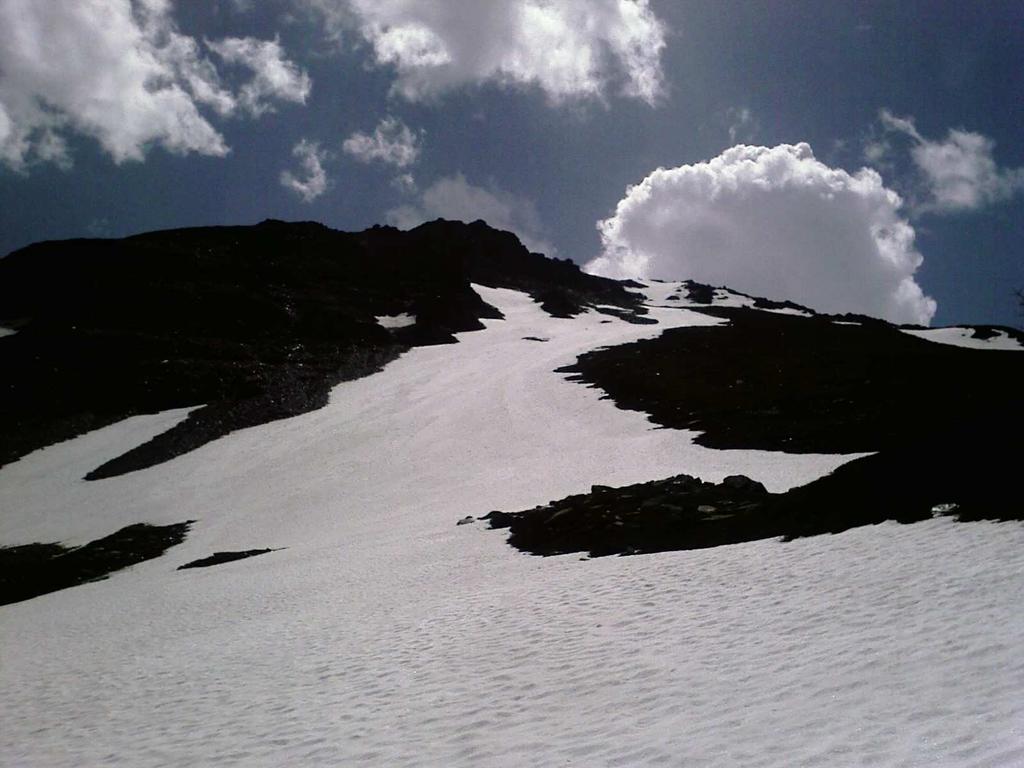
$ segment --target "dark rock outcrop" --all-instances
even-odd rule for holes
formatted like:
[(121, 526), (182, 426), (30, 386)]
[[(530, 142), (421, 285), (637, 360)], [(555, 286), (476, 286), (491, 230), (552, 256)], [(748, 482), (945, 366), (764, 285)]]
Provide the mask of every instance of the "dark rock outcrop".
[(864, 319), (860, 325), (838, 325), (827, 316), (800, 317), (740, 308), (707, 307), (699, 311), (730, 320), (726, 326), (673, 328), (654, 338), (585, 353), (573, 365), (560, 369), (579, 381), (603, 389), (620, 408), (642, 411), (661, 426), (700, 431), (696, 443), (712, 448), (746, 448), (800, 452), (841, 453), (876, 451), (891, 447), (938, 442), (955, 450), (946, 435), (964, 432), (975, 435), (969, 450), (975, 450), (983, 432), (992, 436), (982, 441), (1013, 453), (1019, 444), (1010, 438), (1014, 429), (1024, 429), (1024, 352), (967, 349), (921, 340), (879, 320)]
[(183, 541), (193, 521), (161, 526), (138, 524), (125, 527), (112, 534), (79, 547), (69, 548), (57, 543), (24, 545), (0, 548), (0, 605), (17, 602), (87, 582), (105, 578), (111, 573), (146, 560), (158, 557), (171, 547)]
[[(889, 520), (914, 523), (943, 510), (961, 520), (1022, 520), (1024, 516), (1017, 480), (1020, 472), (1020, 436), (1024, 431), (1024, 353), (967, 349), (920, 340), (881, 320), (856, 316), (856, 325), (839, 325), (829, 316), (800, 317), (740, 308), (710, 307), (699, 311), (730, 320), (729, 325), (672, 329), (655, 338), (590, 352), (562, 371), (605, 392), (619, 407), (643, 411), (659, 426), (698, 430), (697, 443), (714, 448), (739, 448), (826, 453), (879, 452), (847, 463), (826, 477), (783, 494), (737, 498), (741, 511), (717, 514), (723, 503), (700, 501), (702, 493), (730, 498), (728, 489), (667, 481), (594, 494), (554, 508), (495, 518), (510, 524), (513, 544), (540, 555), (568, 551), (619, 553), (691, 548), (770, 537), (790, 538), (828, 533)], [(698, 514), (702, 505), (716, 509), (711, 516)], [(563, 511), (562, 523), (551, 521), (554, 511)], [(608, 513), (620, 522), (608, 525)]]
[(595, 485), (589, 494), (573, 495), (534, 509), (516, 513), (492, 512), (482, 518), (494, 528), (510, 528), (509, 544), (532, 554), (552, 555), (583, 551), (595, 556), (644, 553), (715, 546), (735, 542), (741, 530), (756, 538), (773, 535), (765, 523), (764, 509), (770, 496), (762, 485), (741, 476), (730, 477), (718, 485), (680, 474), (669, 479), (616, 488)]
[(226, 551), (216, 552), (205, 558), (201, 558), (184, 564), (178, 567), (177, 570), (182, 570), (208, 567), (244, 559), (272, 552), (278, 550), (272, 549), (253, 549), (255, 550), (235, 551)]
[(1024, 347), (1024, 331), (1017, 329), (1004, 326), (980, 325), (982, 326), (971, 326), (972, 331), (971, 336), (972, 338), (984, 341), (1002, 337), (1008, 337), (1014, 340)]
[(762, 485), (743, 476), (728, 477), (720, 484), (707, 483), (686, 475), (618, 488), (594, 486), (589, 494), (574, 495), (530, 510), (511, 513), (496, 511), (482, 517), (494, 528), (509, 528), (509, 544), (527, 553), (544, 556), (581, 552), (594, 556), (635, 554), (704, 548), (770, 538), (788, 540), (815, 535), (839, 533), (856, 527), (890, 521), (913, 523), (939, 515), (953, 516), (959, 522), (1024, 520), (1024, 503), (984, 474), (985, 470), (1007, 471), (1013, 459), (996, 457), (999, 466), (976, 464), (954, 466), (937, 451), (924, 456), (889, 450), (850, 462), (824, 478), (780, 494), (770, 494)]
[(715, 290), (713, 286), (696, 282), (692, 280), (688, 280), (684, 282), (687, 292), (687, 299), (692, 302), (700, 304), (710, 304), (714, 301)]

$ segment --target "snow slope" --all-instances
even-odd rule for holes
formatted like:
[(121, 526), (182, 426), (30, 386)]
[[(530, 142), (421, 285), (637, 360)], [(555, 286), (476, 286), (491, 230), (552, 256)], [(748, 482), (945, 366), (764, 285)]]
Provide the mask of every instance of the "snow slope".
[(991, 338), (983, 339), (974, 337), (974, 328), (947, 327), (931, 329), (902, 329), (906, 333), (933, 342), (968, 348), (994, 350), (1020, 350), (1024, 349), (1019, 341), (1003, 331), (996, 331), (996, 335)]
[[(724, 288), (710, 288), (710, 300), (706, 302), (697, 302), (690, 299), (687, 281), (676, 281), (658, 280), (645, 284), (650, 304), (654, 306), (665, 307), (737, 307), (756, 308), (757, 300), (753, 297)], [(810, 312), (790, 307), (780, 307), (778, 308), (762, 308), (763, 311), (796, 316), (811, 316)]]
[[(906, 527), (891, 524), (784, 544), (768, 541), (707, 550), (589, 561), (523, 556), (482, 525), (454, 526), (462, 516), (527, 507), (601, 484), (619, 485), (685, 472), (713, 480), (742, 472), (779, 491), (818, 477), (851, 457), (712, 450), (692, 445), (690, 433), (659, 428), (551, 371), (589, 349), (655, 335), (668, 326), (722, 322), (681, 308), (651, 308), (660, 325), (633, 325), (592, 312), (571, 320), (552, 319), (521, 293), (476, 289), (507, 316), (451, 345), (416, 348), (373, 376), (339, 385), (323, 410), (241, 431), (152, 469), (86, 484), (84, 472), (184, 417), (185, 411), (140, 417), (32, 454), (0, 470), (0, 542), (86, 541), (130, 523), (199, 520), (186, 542), (161, 557), (94, 583), (0, 608), (0, 763), (23, 766), (106, 765), (764, 765), (1010, 765), (1024, 761), (1024, 662), (1017, 648), (1024, 628), (1024, 532), (1019, 525), (928, 523)], [(251, 560), (178, 573), (176, 566), (214, 551), (287, 547)], [(652, 304), (663, 304), (671, 286), (648, 286)]]

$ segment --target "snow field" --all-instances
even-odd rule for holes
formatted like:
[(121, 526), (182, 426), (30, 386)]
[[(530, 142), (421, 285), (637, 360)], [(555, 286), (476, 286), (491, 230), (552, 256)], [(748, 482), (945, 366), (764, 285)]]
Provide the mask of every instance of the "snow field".
[(994, 337), (987, 339), (974, 338), (972, 328), (949, 327), (918, 330), (905, 329), (903, 332), (931, 342), (976, 349), (997, 350), (1022, 350), (1024, 347), (1014, 338), (1002, 331), (997, 331)]
[[(1024, 530), (1015, 525), (957, 525), (945, 519), (907, 527), (889, 524), (784, 544), (768, 541), (700, 551), (593, 560), (528, 557), (505, 545), (505, 532), (454, 524), (463, 515), (524, 508), (600, 484), (620, 485), (686, 472), (714, 480), (739, 471), (779, 490), (806, 482), (851, 458), (700, 449), (686, 432), (653, 429), (642, 414), (618, 410), (597, 393), (551, 372), (587, 349), (653, 335), (670, 325), (720, 322), (679, 308), (651, 310), (660, 326), (635, 326), (592, 313), (572, 320), (552, 320), (520, 293), (477, 289), (507, 317), (450, 345), (412, 350), (377, 375), (337, 386), (326, 409), (230, 435), (168, 464), (90, 484), (77, 479), (97, 464), (183, 418), (183, 411), (135, 419), (38, 452), (0, 470), (0, 543), (91, 539), (133, 522), (199, 520), (184, 545), (111, 578), (0, 609), (0, 763), (20, 766), (197, 764), (201, 765), (576, 766), (615, 765), (1011, 765), (1024, 761), (1024, 661), (1018, 652), (1024, 624)], [(174, 567), (217, 550), (280, 546), (285, 550), (214, 568), (177, 573)]]

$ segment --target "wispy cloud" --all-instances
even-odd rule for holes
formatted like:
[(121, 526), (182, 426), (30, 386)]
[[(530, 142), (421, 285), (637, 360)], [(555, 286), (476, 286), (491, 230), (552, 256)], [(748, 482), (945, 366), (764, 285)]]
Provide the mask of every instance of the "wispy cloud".
[(420, 154), (419, 135), (410, 130), (404, 123), (394, 117), (386, 117), (377, 125), (372, 134), (356, 132), (344, 141), (342, 147), (345, 152), (361, 162), (367, 163), (378, 161), (402, 169), (415, 163)]
[[(994, 160), (995, 141), (981, 134), (961, 129), (950, 129), (945, 139), (940, 141), (928, 139), (920, 133), (912, 117), (899, 117), (882, 108), (878, 118), (886, 131), (904, 135), (911, 140), (910, 156), (921, 177), (923, 188), (921, 198), (915, 205), (917, 212), (951, 213), (977, 210), (1009, 199), (1024, 187), (1024, 168), (1000, 168)], [(883, 139), (881, 155), (891, 151), (891, 147)]]
[(759, 129), (759, 125), (752, 111), (747, 107), (732, 107), (726, 110), (725, 118), (728, 123), (728, 132), (730, 145), (734, 145), (740, 142), (749, 142), (754, 139)]
[(252, 72), (252, 78), (242, 86), (238, 94), (236, 103), (256, 117), (273, 110), (272, 99), (304, 104), (309, 96), (312, 84), (308, 74), (286, 58), (283, 50), (278, 40), (259, 40), (251, 38), (228, 38), (215, 42), (207, 41), (206, 45), (227, 64), (242, 65)]
[(442, 218), (470, 222), (481, 218), (495, 228), (514, 232), (530, 250), (554, 256), (557, 252), (553, 245), (544, 239), (540, 218), (532, 201), (492, 186), (487, 188), (470, 184), (461, 173), (438, 180), (425, 189), (414, 204), (400, 206), (389, 211), (386, 217), (390, 224), (406, 229), (437, 218)]
[(301, 172), (297, 175), (288, 170), (283, 171), (280, 176), (280, 181), (283, 186), (296, 194), (308, 203), (319, 197), (328, 189), (328, 179), (323, 163), (329, 157), (329, 153), (321, 148), (319, 143), (303, 139), (294, 146), (292, 153), (299, 161)]

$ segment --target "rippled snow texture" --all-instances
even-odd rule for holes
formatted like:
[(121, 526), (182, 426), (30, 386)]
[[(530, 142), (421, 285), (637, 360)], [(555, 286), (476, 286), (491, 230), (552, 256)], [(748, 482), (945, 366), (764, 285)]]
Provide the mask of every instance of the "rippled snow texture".
[[(988, 766), (1024, 764), (1024, 611), (1024, 529), (1016, 524), (888, 524), (785, 544), (773, 541), (628, 558), (530, 558), (504, 544), (505, 532), (454, 524), (463, 515), (532, 506), (600, 482), (619, 485), (688, 471), (712, 479), (742, 471), (781, 489), (827, 472), (844, 458), (700, 449), (686, 432), (653, 429), (641, 414), (623, 411), (552, 371), (585, 349), (655, 334), (658, 326), (633, 326), (598, 315), (554, 321), (519, 293), (479, 290), (508, 317), (451, 345), (413, 350), (373, 377), (340, 385), (325, 410), (239, 432), (159, 467), (90, 484), (77, 479), (107, 453), (122, 450), (184, 415), (180, 412), (132, 421), (38, 452), (0, 471), (0, 542), (92, 536), (128, 522), (199, 519), (186, 543), (114, 577), (0, 609), (0, 764), (16, 766), (159, 765), (603, 766), (607, 765), (884, 766)], [(289, 548), (219, 567), (177, 573), (174, 567), (216, 549)], [(655, 309), (663, 325), (719, 322), (681, 309)]]

